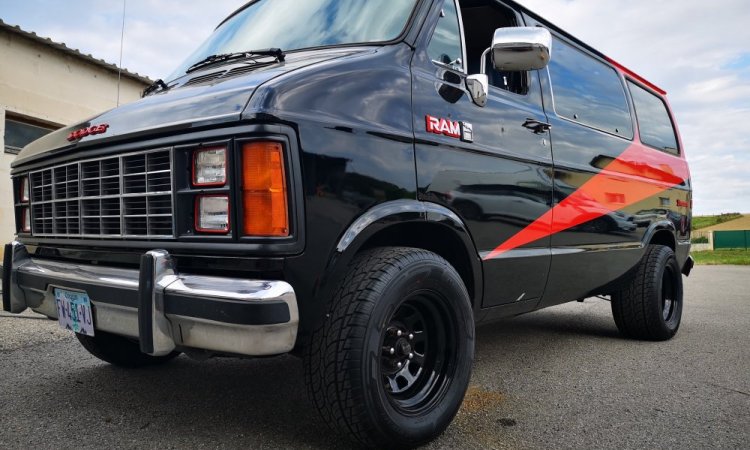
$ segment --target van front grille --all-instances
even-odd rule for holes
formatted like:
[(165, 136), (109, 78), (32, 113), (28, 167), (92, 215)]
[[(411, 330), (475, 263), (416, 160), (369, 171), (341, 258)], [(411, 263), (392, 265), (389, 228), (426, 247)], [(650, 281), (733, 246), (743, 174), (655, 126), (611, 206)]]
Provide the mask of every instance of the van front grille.
[(171, 152), (168, 148), (104, 158), (81, 161), (35, 171), (30, 173), (32, 235), (43, 237), (121, 238), (174, 238)]

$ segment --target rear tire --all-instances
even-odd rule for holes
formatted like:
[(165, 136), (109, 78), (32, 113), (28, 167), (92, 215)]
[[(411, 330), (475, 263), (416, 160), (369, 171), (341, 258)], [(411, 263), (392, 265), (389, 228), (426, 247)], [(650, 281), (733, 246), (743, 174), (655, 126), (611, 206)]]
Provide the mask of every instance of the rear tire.
[(449, 263), (438, 255), (424, 250), (407, 248), (379, 248), (367, 251), (355, 258), (329, 304), (329, 312), (313, 334), (305, 356), (306, 381), (311, 399), (328, 425), (368, 447), (411, 448), (433, 440), (445, 430), (459, 410), (469, 382), (474, 351), (474, 321), (469, 296), (459, 275)]
[(94, 356), (101, 360), (116, 366), (127, 368), (136, 368), (163, 364), (177, 357), (181, 353), (173, 352), (164, 356), (152, 356), (141, 352), (139, 344), (124, 337), (101, 331), (97, 331), (94, 337), (76, 333), (76, 337), (85, 349)]
[(659, 245), (649, 245), (644, 256), (639, 265), (627, 278), (619, 290), (612, 295), (612, 311), (616, 325), (624, 336), (636, 339), (657, 341), (668, 340), (674, 336), (680, 326), (683, 304), (683, 289), (681, 272), (674, 253), (671, 248)]

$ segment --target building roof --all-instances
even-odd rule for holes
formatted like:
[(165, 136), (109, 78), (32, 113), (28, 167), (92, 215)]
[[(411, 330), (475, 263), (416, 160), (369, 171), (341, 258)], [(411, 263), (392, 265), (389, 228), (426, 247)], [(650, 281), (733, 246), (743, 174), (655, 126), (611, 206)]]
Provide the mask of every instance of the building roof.
[[(40, 36), (33, 32), (25, 31), (18, 26), (14, 26), (6, 23), (0, 19), (0, 29), (14, 34), (19, 35), (38, 43), (52, 48), (78, 59), (102, 68), (111, 72), (118, 73), (118, 66), (96, 58), (89, 54), (85, 54), (77, 49), (70, 48), (63, 43), (59, 43), (47, 38)], [(120, 72), (123, 77), (126, 77), (148, 85), (152, 84), (153, 80), (145, 76), (127, 70), (122, 68)]]

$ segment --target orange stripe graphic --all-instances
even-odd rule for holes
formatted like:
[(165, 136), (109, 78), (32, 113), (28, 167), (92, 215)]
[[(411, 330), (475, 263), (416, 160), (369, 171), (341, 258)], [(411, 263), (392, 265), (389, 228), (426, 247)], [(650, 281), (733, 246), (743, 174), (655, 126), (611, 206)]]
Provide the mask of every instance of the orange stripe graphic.
[(500, 245), (482, 259), (487, 260), (494, 259), (511, 250), (574, 227), (603, 216), (656, 195), (678, 185), (684, 184), (689, 178), (688, 166), (683, 159), (634, 143), (624, 151), (618, 158), (613, 160), (577, 190), (521, 231)]

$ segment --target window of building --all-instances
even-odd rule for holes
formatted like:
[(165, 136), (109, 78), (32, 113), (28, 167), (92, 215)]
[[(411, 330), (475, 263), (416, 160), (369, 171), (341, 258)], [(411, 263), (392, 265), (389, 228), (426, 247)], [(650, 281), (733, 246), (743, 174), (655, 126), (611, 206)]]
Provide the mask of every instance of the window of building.
[(675, 130), (667, 109), (666, 105), (662, 99), (629, 80), (628, 85), (632, 96), (638, 122), (640, 139), (645, 144), (674, 154), (678, 154), (678, 147)]
[(632, 120), (621, 79), (615, 70), (597, 59), (554, 37), (552, 56), (549, 66), (549, 71), (552, 85), (555, 110), (558, 115), (612, 134), (631, 139), (633, 135)]
[(18, 154), (23, 147), (41, 137), (58, 128), (52, 126), (43, 124), (14, 116), (6, 116), (5, 121), (4, 144), (4, 149), (5, 153)]
[(458, 12), (456, 7), (455, 0), (445, 0), (442, 11), (441, 17), (435, 30), (428, 48), (428, 55), (433, 62), (449, 66), (455, 70), (463, 71), (463, 51), (461, 41), (461, 33), (459, 25)]

